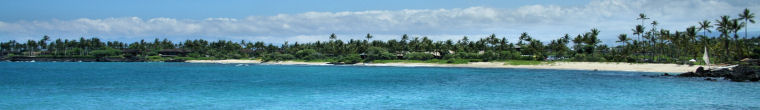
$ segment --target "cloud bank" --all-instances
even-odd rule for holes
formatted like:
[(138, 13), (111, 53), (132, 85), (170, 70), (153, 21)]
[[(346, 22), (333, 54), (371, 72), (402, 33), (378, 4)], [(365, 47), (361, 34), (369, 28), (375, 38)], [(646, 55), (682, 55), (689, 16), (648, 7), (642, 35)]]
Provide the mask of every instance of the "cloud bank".
[[(526, 32), (541, 40), (548, 40), (555, 39), (565, 34), (579, 34), (587, 31), (592, 28), (597, 28), (602, 31), (601, 38), (604, 42), (609, 43), (613, 42), (618, 34), (624, 33), (631, 34), (630, 29), (641, 22), (635, 20), (639, 13), (644, 13), (661, 24), (657, 27), (673, 30), (681, 30), (702, 20), (712, 20), (722, 15), (730, 15), (735, 17), (742, 9), (748, 8), (755, 12), (760, 11), (758, 4), (750, 1), (682, 0), (600, 0), (591, 2), (582, 6), (532, 5), (512, 8), (506, 7), (477, 7), (446, 9), (426, 9), (380, 10), (336, 12), (309, 12), (294, 14), (281, 14), (273, 16), (251, 16), (244, 18), (213, 18), (201, 19), (120, 17), (106, 18), (83, 18), (70, 20), (16, 21), (0, 21), (0, 40), (14, 40), (37, 39), (43, 35), (49, 35), (55, 38), (97, 37), (108, 40), (135, 40), (139, 39), (168, 38), (174, 40), (180, 40), (202, 38), (206, 39), (245, 40), (276, 42), (290, 41), (295, 42), (309, 42), (319, 40), (327, 40), (330, 33), (337, 33), (341, 39), (363, 39), (364, 34), (371, 33), (378, 39), (384, 40), (398, 38), (403, 34), (409, 34), (415, 37), (427, 36), (435, 40), (458, 39), (462, 36), (481, 37), (494, 33), (501, 37), (506, 37), (514, 41), (521, 32)], [(750, 25), (750, 30), (757, 30), (754, 25)]]

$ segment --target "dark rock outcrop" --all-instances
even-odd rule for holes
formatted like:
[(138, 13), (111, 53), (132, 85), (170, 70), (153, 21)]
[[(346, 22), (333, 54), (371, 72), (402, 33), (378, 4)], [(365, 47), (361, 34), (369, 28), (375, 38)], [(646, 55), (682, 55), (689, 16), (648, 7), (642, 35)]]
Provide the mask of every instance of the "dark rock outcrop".
[[(697, 68), (695, 72), (689, 72), (680, 74), (677, 76), (684, 77), (724, 77), (725, 79), (737, 82), (751, 81), (755, 82), (760, 80), (760, 60), (754, 59), (746, 59), (741, 61), (741, 63), (733, 67), (729, 68), (723, 68), (712, 70), (706, 70), (702, 67)], [(707, 78), (710, 80), (716, 80), (711, 78)]]

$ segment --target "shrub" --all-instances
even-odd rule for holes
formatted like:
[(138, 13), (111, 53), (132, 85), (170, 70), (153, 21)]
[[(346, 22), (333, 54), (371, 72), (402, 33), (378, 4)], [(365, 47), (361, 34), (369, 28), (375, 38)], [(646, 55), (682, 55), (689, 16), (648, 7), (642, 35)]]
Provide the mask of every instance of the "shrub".
[(460, 59), (481, 59), (482, 57), (483, 56), (477, 53), (458, 52), (455, 52), (455, 54), (449, 54), (443, 57), (446, 59), (455, 59), (453, 58)]
[(500, 59), (499, 56), (500, 55), (496, 53), (491, 51), (486, 51), (485, 53), (481, 55), (481, 59), (484, 61), (488, 61)]
[(362, 61), (361, 57), (357, 54), (348, 54), (350, 55), (341, 56), (341, 57), (338, 61), (338, 62), (342, 62), (346, 64), (354, 64)]
[(282, 54), (278, 52), (274, 53), (273, 53), (265, 55), (262, 59), (262, 61), (282, 61), (295, 59), (295, 56), (294, 56), (290, 54)]
[(415, 60), (425, 60), (432, 59), (434, 56), (431, 54), (419, 52), (414, 52), (404, 55), (405, 60), (406, 59)]
[(317, 52), (316, 50), (310, 49), (303, 49), (305, 50), (301, 50), (297, 51), (295, 56), (300, 59), (309, 60), (321, 59), (322, 57), (321, 53)]
[(451, 64), (466, 64), (470, 62), (470, 60), (466, 59), (448, 59), (446, 62), (446, 63)]
[(90, 52), (90, 54), (94, 55), (96, 57), (100, 58), (110, 56), (116, 56), (121, 54), (121, 50), (111, 49), (112, 48), (107, 48), (103, 50), (95, 50)]
[(369, 61), (373, 60), (377, 60), (392, 59), (396, 56), (395, 55), (390, 53), (385, 49), (378, 47), (369, 47), (366, 53), (367, 57), (366, 57)]

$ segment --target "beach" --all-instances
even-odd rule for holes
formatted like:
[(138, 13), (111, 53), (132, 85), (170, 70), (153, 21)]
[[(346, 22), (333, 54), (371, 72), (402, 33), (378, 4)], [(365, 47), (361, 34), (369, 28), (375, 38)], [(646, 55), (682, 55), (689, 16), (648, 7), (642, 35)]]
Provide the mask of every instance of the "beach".
[[(647, 72), (656, 72), (677, 74), (694, 71), (700, 66), (698, 65), (691, 66), (687, 65), (667, 64), (643, 63), (608, 62), (557, 62), (533, 65), (505, 65), (504, 62), (471, 62), (467, 64), (445, 64), (423, 63), (366, 63), (352, 64), (358, 66), (388, 66), (411, 67), (457, 67), (480, 68), (513, 68), (536, 69), (552, 69), (575, 70), (588, 70), (611, 71)], [(263, 62), (259, 60), (188, 60), (187, 63), (251, 63), (272, 64), (295, 65), (329, 65), (328, 62), (306, 62), (290, 61), (268, 62)]]

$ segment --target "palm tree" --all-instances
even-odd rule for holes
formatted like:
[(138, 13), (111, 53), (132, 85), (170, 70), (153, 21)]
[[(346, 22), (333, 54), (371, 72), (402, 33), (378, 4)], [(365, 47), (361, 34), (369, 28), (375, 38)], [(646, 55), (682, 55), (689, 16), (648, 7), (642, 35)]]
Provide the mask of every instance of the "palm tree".
[(739, 31), (746, 25), (744, 22), (739, 22), (739, 19), (732, 19), (730, 23), (730, 33), (733, 33), (734, 37), (733, 35), (734, 40), (733, 45), (736, 49), (738, 49), (738, 52), (735, 52), (739, 54), (739, 57), (743, 57), (743, 49), (741, 48), (737, 48), (740, 46), (738, 45), (742, 43), (739, 41), (739, 37), (738, 32)]
[(744, 20), (744, 24), (748, 24), (746, 25), (744, 25), (745, 31), (745, 37), (748, 37), (747, 32), (747, 27), (745, 27), (749, 24), (747, 23), (753, 23), (753, 24), (755, 23), (754, 18), (754, 13), (751, 13), (749, 9), (745, 8), (746, 9), (742, 12), (744, 13), (739, 14), (739, 18), (737, 19), (742, 20)]
[(637, 25), (634, 29), (632, 29), (634, 35), (638, 35), (637, 40), (638, 41), (640, 41), (640, 37), (641, 37), (645, 29), (645, 27), (641, 25)]
[(367, 33), (366, 37), (369, 42), (373, 37), (371, 34)]
[(621, 43), (627, 44), (629, 40), (632, 40), (626, 36), (628, 35), (626, 34), (620, 34), (618, 37), (619, 40), (615, 42), (623, 42)]
[(408, 40), (409, 38), (407, 34), (406, 34), (402, 35), (402, 36), (401, 40), (404, 41)]
[(599, 43), (601, 43), (601, 42), (598, 38), (598, 36), (600, 32), (598, 29), (594, 28), (592, 30), (591, 28), (589, 39), (588, 37), (588, 41), (589, 45), (595, 46)]
[(41, 48), (46, 50), (47, 48), (47, 41), (51, 40), (50, 39), (50, 37), (46, 35), (44, 35), (42, 39), (39, 41), (38, 42), (40, 43), (38, 43), (41, 47)]
[(406, 52), (407, 50), (407, 43), (408, 45), (407, 41), (409, 38), (410, 37), (406, 34), (403, 34), (401, 40), (401, 47), (402, 45), (401, 53)]
[[(655, 31), (657, 30), (656, 27), (658, 24), (659, 23), (655, 20), (653, 20), (650, 24), (652, 25), (651, 34), (649, 38), (650, 42), (650, 46), (654, 47), (655, 46), (657, 45), (658, 33)], [(663, 50), (661, 49), (652, 49), (652, 53), (651, 54), (653, 59), (654, 59), (654, 55), (656, 51), (654, 50)], [(662, 53), (661, 51), (660, 53)]]
[(29, 52), (29, 56), (33, 56), (33, 53), (37, 46), (36, 42), (33, 40), (28, 40), (26, 44), (27, 46), (26, 50)]
[(497, 45), (499, 41), (498, 37), (497, 39), (496, 36), (496, 35), (492, 33), (487, 39), (489, 40), (487, 40), (490, 45), (491, 47), (492, 45), (492, 47)]
[[(697, 33), (697, 27), (695, 26), (691, 26), (687, 28), (685, 32), (686, 34), (686, 40), (684, 45), (688, 46), (690, 45), (685, 43), (691, 43), (691, 45), (695, 45)], [(691, 54), (693, 55), (692, 58), (696, 58), (696, 56), (699, 50), (698, 48), (692, 48), (692, 50)], [(694, 51), (695, 50), (697, 51)]]
[[(644, 13), (640, 13), (638, 18), (635, 19), (637, 20), (641, 20), (641, 24), (640, 24), (642, 27), (642, 32), (638, 34), (640, 35), (639, 38), (636, 39), (640, 40), (640, 37), (643, 37), (639, 34), (643, 34), (643, 29), (644, 31), (643, 25), (645, 24), (643, 24), (645, 20), (649, 19), (651, 19), (647, 17)], [(637, 27), (638, 29), (638, 26)]]
[(337, 37), (334, 33), (332, 33), (329, 38), (330, 40), (334, 40), (338, 38)]
[(709, 29), (713, 27), (711, 24), (712, 23), (708, 20), (703, 20), (705, 21), (699, 22), (700, 27), (699, 28), (698, 27), (699, 31), (703, 31), (703, 36), (706, 36), (706, 33), (709, 32), (711, 33), (712, 31)]
[(637, 20), (641, 20), (643, 22), (641, 23), (643, 26), (644, 20), (651, 19), (647, 17), (644, 13), (640, 13), (639, 15), (639, 19), (638, 17)]
[(370, 40), (374, 37), (370, 34), (368, 32), (367, 35), (364, 37), (366, 38), (368, 43), (366, 44), (370, 45), (374, 45), (370, 43), (373, 42)]
[[(748, 33), (747, 30), (748, 30), (747, 25), (748, 27), (749, 23), (753, 23), (753, 24), (755, 23), (754, 18), (754, 13), (751, 13), (749, 9), (745, 8), (746, 9), (742, 12), (744, 13), (739, 14), (739, 18), (737, 19), (742, 20), (743, 20), (745, 21), (741, 24), (744, 24), (745, 34), (744, 38), (749, 37), (747, 33)], [(742, 53), (743, 55), (743, 52)]]
[(721, 16), (717, 21), (716, 19), (716, 26), (717, 24), (716, 30), (720, 32), (720, 37), (723, 41), (724, 51), (725, 52), (724, 57), (724, 61), (728, 61), (729, 53), (729, 34), (732, 30), (731, 21), (732, 23), (730, 16), (724, 15), (725, 16)]

